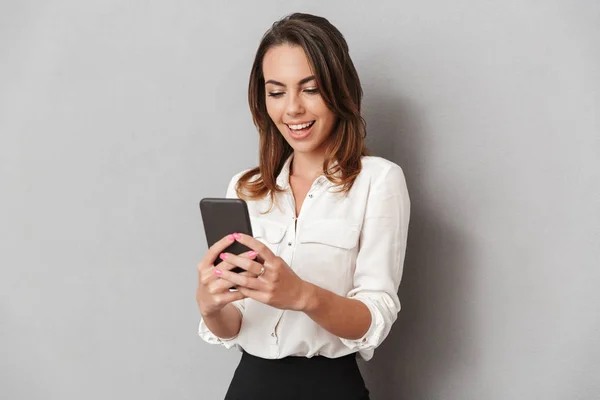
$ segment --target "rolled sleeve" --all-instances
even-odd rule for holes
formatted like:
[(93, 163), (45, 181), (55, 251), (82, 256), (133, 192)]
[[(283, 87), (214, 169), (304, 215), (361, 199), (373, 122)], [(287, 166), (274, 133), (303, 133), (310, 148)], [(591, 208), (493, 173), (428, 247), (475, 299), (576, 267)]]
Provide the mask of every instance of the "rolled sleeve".
[(410, 201), (404, 175), (402, 169), (394, 164), (372, 184), (367, 202), (364, 222), (361, 232), (354, 276), (354, 286), (346, 296), (361, 301), (367, 306), (371, 314), (371, 324), (365, 335), (357, 340), (341, 339), (344, 344), (354, 351), (358, 351), (365, 360), (370, 359), (376, 349), (388, 335), (401, 307), (397, 292), (401, 281), (406, 250), (408, 227), (410, 216)]
[[(230, 338), (222, 338), (215, 335), (208, 327), (202, 317), (199, 324), (198, 334), (203, 340), (210, 344), (218, 344), (222, 345), (226, 348), (229, 349), (235, 346), (239, 349), (238, 342), (237, 340), (238, 336)], [(240, 313), (243, 318), (245, 308), (244, 303), (245, 299), (241, 299), (231, 303), (233, 304)]]

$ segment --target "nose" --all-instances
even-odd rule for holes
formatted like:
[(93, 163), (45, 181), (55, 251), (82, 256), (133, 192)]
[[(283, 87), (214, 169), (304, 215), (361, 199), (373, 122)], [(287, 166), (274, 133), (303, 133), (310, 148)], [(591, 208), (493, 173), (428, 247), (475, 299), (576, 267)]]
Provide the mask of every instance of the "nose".
[(293, 117), (302, 114), (304, 111), (304, 107), (302, 103), (302, 101), (299, 95), (297, 94), (290, 93), (288, 97), (288, 99), (286, 107), (286, 112), (289, 116)]

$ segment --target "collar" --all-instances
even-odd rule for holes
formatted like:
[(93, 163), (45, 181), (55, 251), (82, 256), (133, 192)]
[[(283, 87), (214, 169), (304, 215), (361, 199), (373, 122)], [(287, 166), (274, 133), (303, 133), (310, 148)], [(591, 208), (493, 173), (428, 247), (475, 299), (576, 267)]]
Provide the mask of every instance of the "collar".
[[(291, 154), (284, 163), (284, 164), (279, 174), (276, 179), (276, 182), (278, 186), (285, 190), (290, 188), (289, 180), (291, 163), (293, 158), (293, 154)], [(324, 175), (320, 175), (315, 182), (320, 185), (320, 184), (331, 183)], [(338, 164), (336, 160), (332, 165), (333, 168)], [(339, 172), (335, 175), (339, 175), (342, 174), (338, 171)]]
[(291, 162), (293, 158), (293, 154), (291, 154), (287, 159), (284, 164), (276, 180), (277, 186), (281, 187), (282, 189), (286, 190), (290, 188), (289, 181), (290, 170)]

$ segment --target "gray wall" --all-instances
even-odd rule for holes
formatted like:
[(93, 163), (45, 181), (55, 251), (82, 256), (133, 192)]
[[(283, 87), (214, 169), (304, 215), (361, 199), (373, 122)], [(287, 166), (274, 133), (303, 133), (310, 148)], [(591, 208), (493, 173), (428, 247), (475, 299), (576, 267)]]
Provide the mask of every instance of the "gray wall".
[(412, 217), (404, 279), (400, 291), (403, 309), (391, 334), (370, 363), (360, 364), (375, 399), (600, 400), (600, 301), (596, 289), (600, 276), (600, 9), (599, 1), (442, 1), (329, 2), (275, 1), (226, 3), (187, 1), (3, 1), (0, 5), (0, 397), (8, 399), (222, 399), (240, 354), (208, 345), (197, 338), (196, 265), (206, 248), (197, 203), (201, 197), (222, 195), (232, 174), (257, 163), (257, 140), (246, 102), (247, 77), (259, 38), (275, 19), (297, 10), (324, 15), (340, 28), (347, 38), (365, 90), (364, 108), (372, 151), (404, 167), (412, 200)]

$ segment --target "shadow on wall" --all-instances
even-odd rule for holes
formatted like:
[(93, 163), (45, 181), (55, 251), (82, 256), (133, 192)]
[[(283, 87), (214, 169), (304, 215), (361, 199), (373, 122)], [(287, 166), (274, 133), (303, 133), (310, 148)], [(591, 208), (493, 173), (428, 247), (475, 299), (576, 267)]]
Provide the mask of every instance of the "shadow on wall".
[[(451, 378), (451, 374), (469, 365), (466, 348), (477, 344), (465, 343), (466, 338), (474, 338), (473, 334), (465, 331), (468, 327), (461, 306), (468, 290), (468, 283), (473, 278), (468, 268), (466, 241), (462, 238), (460, 229), (449, 225), (442, 217), (431, 194), (433, 190), (427, 190), (427, 169), (434, 165), (426, 159), (428, 138), (436, 133), (427, 131), (425, 116), (407, 99), (390, 97), (390, 91), (380, 88), (370, 88), (370, 100), (363, 113), (367, 122), (367, 143), (372, 154), (394, 161), (402, 167), (406, 176), (411, 202), (411, 217), (403, 279), (399, 291), (402, 308), (390, 334), (384, 342), (375, 352), (374, 358), (367, 363), (358, 362), (373, 400), (431, 399), (440, 397), (436, 387), (445, 386), (445, 380)], [(441, 202), (451, 205), (451, 201), (447, 199)]]

